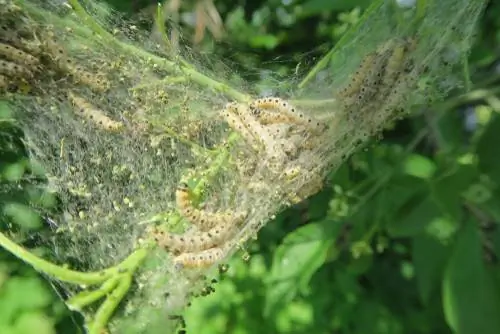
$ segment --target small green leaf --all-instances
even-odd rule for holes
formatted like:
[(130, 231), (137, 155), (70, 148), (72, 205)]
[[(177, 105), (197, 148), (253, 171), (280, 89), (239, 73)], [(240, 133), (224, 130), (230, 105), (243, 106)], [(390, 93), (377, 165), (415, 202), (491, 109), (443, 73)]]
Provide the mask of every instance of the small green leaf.
[(405, 173), (409, 175), (424, 179), (428, 179), (432, 177), (436, 170), (436, 166), (434, 162), (430, 159), (421, 155), (415, 154), (411, 154), (404, 163), (403, 168)]
[(450, 259), (445, 270), (443, 282), (443, 305), (446, 321), (453, 331), (459, 334), (495, 334), (500, 333), (500, 297), (497, 290), (494, 286), (492, 279), (486, 270), (483, 262), (481, 238), (477, 222), (467, 221), (459, 233)]
[(14, 223), (28, 229), (34, 229), (41, 228), (42, 224), (40, 216), (29, 207), (25, 205), (17, 203), (8, 203), (3, 206), (3, 213), (7, 216), (11, 218)]
[(327, 220), (321, 223), (312, 223), (302, 227), (289, 234), (278, 248), (275, 253), (269, 279), (267, 281), (268, 291), (265, 304), (264, 314), (268, 315), (276, 312), (279, 307), (292, 300), (300, 290), (307, 287), (312, 276), (324, 263), (329, 249), (332, 244), (335, 237), (332, 228), (332, 222)]
[(12, 163), (8, 165), (3, 168), (2, 175), (0, 175), (2, 178), (9, 182), (16, 182), (20, 181), (24, 174), (26, 169), (26, 165), (27, 165), (25, 160), (22, 160), (15, 163)]

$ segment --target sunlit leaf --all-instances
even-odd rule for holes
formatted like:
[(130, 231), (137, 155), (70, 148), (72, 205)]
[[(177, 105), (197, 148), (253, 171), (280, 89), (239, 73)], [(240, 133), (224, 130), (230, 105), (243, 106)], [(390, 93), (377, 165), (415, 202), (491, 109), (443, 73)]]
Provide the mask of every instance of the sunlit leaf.
[(302, 227), (291, 233), (284, 239), (283, 243), (279, 246), (274, 255), (270, 276), (267, 282), (268, 291), (264, 311), (266, 315), (276, 312), (277, 308), (292, 300), (300, 290), (307, 286), (312, 276), (323, 264), (325, 260), (329, 249), (333, 242), (335, 236), (331, 225), (333, 225), (331, 221), (325, 221), (320, 223), (312, 223)]

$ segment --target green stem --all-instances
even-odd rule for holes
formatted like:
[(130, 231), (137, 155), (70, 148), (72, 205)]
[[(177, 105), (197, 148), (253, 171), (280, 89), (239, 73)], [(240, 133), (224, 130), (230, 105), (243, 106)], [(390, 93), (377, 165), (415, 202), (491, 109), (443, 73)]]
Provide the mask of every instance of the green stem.
[(111, 276), (112, 272), (106, 270), (97, 272), (87, 273), (80, 272), (68, 269), (54, 264), (36, 256), (9, 239), (4, 234), (0, 232), (0, 246), (11, 253), (18, 258), (32, 266), (34, 269), (47, 275), (69, 283), (88, 285), (98, 284), (104, 281)]
[(100, 288), (92, 291), (83, 291), (67, 300), (66, 303), (70, 310), (78, 311), (82, 311), (84, 307), (85, 307), (93, 303), (102, 298), (109, 293), (116, 287), (119, 282), (119, 277), (112, 277), (102, 284)]
[(157, 30), (161, 36), (164, 42), (168, 52), (172, 53), (173, 49), (172, 45), (165, 28), (165, 23), (162, 4), (158, 1), (157, 8), (155, 19), (155, 25)]
[(106, 327), (109, 320), (120, 303), (130, 288), (132, 280), (132, 274), (126, 274), (120, 276), (119, 282), (117, 286), (106, 298), (97, 311), (95, 315), (93, 320), (87, 325), (89, 334), (101, 334)]
[[(205, 172), (203, 176), (197, 183), (195, 187), (192, 192), (196, 199), (200, 198), (207, 184), (210, 184), (213, 178), (219, 171), (224, 165), (228, 158), (229, 158), (230, 154), (228, 147), (222, 147), (220, 152), (210, 166)], [(240, 137), (237, 133), (232, 132), (229, 136), (227, 140), (227, 145), (230, 146)]]
[(69, 283), (85, 285), (93, 285), (102, 283), (114, 275), (126, 272), (133, 272), (146, 256), (149, 250), (146, 248), (141, 248), (135, 251), (119, 264), (104, 270), (95, 272), (81, 272), (65, 268), (45, 260), (33, 254), (17, 244), (0, 232), (0, 246), (31, 266), (36, 270), (56, 279), (62, 281)]

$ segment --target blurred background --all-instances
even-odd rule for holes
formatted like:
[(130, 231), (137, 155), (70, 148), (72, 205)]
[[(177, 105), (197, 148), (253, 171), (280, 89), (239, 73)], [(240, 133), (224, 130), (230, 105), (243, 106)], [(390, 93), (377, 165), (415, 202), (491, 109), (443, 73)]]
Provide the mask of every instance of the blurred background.
[[(195, 299), (184, 315), (187, 333), (197, 334), (214, 333), (330, 333), (432, 333), (499, 334), (500, 330), (500, 112), (500, 1), (491, 1), (482, 20), (469, 61), (472, 85), (468, 91), (458, 91), (436, 105), (414, 111), (413, 116), (394, 125), (377, 141), (357, 153), (330, 177), (324, 191), (280, 214), (260, 232), (259, 239), (249, 246), (247, 256), (231, 259), (229, 268), (213, 286), (216, 291)], [(264, 84), (272, 71), (274, 80), (303, 73), (323, 56), (360, 17), (371, 0), (169, 0), (162, 4), (165, 12), (182, 33), (171, 30), (172, 41), (217, 59), (225, 58), (252, 83)], [(66, 309), (51, 284), (31, 269), (0, 249), (0, 333), (83, 333), (80, 316)], [(137, 21), (140, 28), (149, 29), (158, 3), (150, 0), (107, 0), (122, 15)], [(21, 157), (7, 154), (0, 130), (0, 182), (8, 182), (23, 164)], [(35, 218), (10, 206), (1, 214), (0, 229), (7, 229), (6, 221), (14, 216), (27, 229), (40, 227)], [(12, 198), (12, 194), (0, 194), (1, 207)]]

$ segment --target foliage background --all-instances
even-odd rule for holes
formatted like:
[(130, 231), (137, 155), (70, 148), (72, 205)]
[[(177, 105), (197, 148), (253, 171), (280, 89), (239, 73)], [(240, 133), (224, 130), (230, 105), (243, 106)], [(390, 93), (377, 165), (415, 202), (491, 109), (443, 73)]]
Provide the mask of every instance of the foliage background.
[[(343, 167), (331, 176), (325, 189), (305, 202), (281, 214), (264, 228), (250, 249), (250, 260), (232, 259), (229, 269), (214, 286), (217, 292), (194, 300), (184, 315), (189, 333), (469, 333), (500, 333), (500, 227), (500, 99), (500, 2), (491, 1), (482, 20), (476, 44), (469, 61), (472, 83), (468, 92), (458, 91), (445, 101), (425, 110), (415, 110), (414, 116), (397, 124), (379, 141), (353, 156)], [(169, 2), (179, 7), (170, 17), (185, 27), (190, 46), (210, 55), (232, 60), (242, 72), (249, 70), (247, 80), (264, 85), (269, 70), (286, 77), (304, 71), (324, 54), (361, 15), (370, 0), (239, 0), (179, 0)], [(0, 249), (0, 333), (81, 333), (81, 318), (64, 307), (53, 287), (37, 274), (4, 251)], [(141, 18), (145, 29), (156, 4), (149, 0), (108, 0), (116, 9), (127, 15)], [(5, 182), (19, 173), (24, 163), (20, 157), (1, 151), (0, 181)], [(13, 210), (28, 227), (37, 225), (31, 216)], [(212, 20), (207, 14), (209, 9), (217, 11), (223, 21)], [(12, 195), (1, 193), (0, 202)]]

